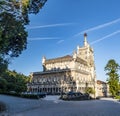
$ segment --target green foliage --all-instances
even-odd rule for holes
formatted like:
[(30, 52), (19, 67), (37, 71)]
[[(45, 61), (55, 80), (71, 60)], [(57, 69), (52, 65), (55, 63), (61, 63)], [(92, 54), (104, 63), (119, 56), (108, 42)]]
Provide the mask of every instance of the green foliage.
[(3, 74), (5, 75), (2, 76), (2, 79), (6, 80), (7, 84), (6, 89), (6, 91), (10, 92), (11, 91), (16, 91), (14, 92), (19, 93), (23, 92), (27, 90), (27, 84), (26, 86), (27, 82), (27, 78), (29, 77), (23, 75), (23, 74), (18, 73), (15, 71), (5, 71), (7, 72)]
[(35, 94), (37, 95), (34, 94), (27, 94), (17, 93), (12, 91), (10, 92), (3, 92), (4, 94), (18, 97), (26, 98), (33, 99), (37, 99), (45, 97), (46, 96), (40, 95)]
[(6, 92), (7, 86), (7, 82), (4, 78), (0, 78), (0, 93), (4, 92), (5, 90)]
[(29, 13), (35, 13), (35, 14), (39, 12), (39, 11), (42, 7), (43, 5), (44, 7), (44, 3), (45, 4), (47, 0), (28, 0), (30, 1), (29, 8)]
[(21, 23), (23, 22), (18, 21), (14, 18), (13, 14), (12, 14), (5, 12), (3, 13), (1, 13), (0, 16), (0, 28), (1, 32), (0, 39), (0, 54), (1, 54), (6, 57), (6, 56), (15, 57), (20, 56), (18, 55), (22, 53), (20, 52), (24, 50), (25, 48), (26, 50), (27, 40), (27, 31), (26, 33), (25, 28), (23, 24)]
[(92, 94), (96, 93), (95, 92), (93, 88), (91, 87), (87, 87), (85, 91), (85, 93)]
[(115, 99), (119, 99), (120, 101), (120, 96), (115, 96)]
[(110, 59), (105, 67), (105, 71), (107, 71), (106, 75), (108, 75), (108, 79), (107, 80), (109, 85), (110, 91), (110, 93), (113, 95), (111, 96), (116, 96), (118, 94), (119, 90), (119, 76), (118, 71), (120, 68), (119, 64), (118, 63), (117, 64), (115, 60), (111, 59), (111, 61)]
[(28, 18), (29, 13), (33, 13), (34, 14), (38, 13), (47, 0), (0, 0), (0, 90), (1, 92), (8, 91), (14, 91), (18, 93), (20, 93), (27, 90), (26, 84), (28, 80), (27, 77), (22, 74), (18, 73), (14, 71), (8, 71), (7, 68), (10, 61), (12, 57), (18, 57), (22, 52), (22, 51), (26, 49), (27, 45), (27, 37), (28, 35), (25, 29), (25, 25), (29, 24), (29, 16)]
[(108, 71), (107, 75), (110, 75), (108, 74), (113, 73), (118, 72), (118, 71), (120, 68), (119, 64), (117, 63), (116, 62), (114, 59), (111, 59), (111, 61), (110, 59), (105, 67), (105, 71)]
[(21, 97), (25, 98), (34, 99), (38, 99), (43, 97), (37, 96), (39, 95), (29, 94), (22, 94)]
[(31, 13), (35, 14), (39, 12), (39, 11), (45, 3), (48, 0), (0, 0), (0, 75), (2, 75), (2, 71), (3, 72), (6, 70), (10, 60), (14, 57), (18, 57), (22, 52), (22, 51), (26, 49), (27, 45), (27, 37), (28, 35), (25, 29), (25, 25), (29, 24), (29, 14)]
[(37, 14), (42, 7), (43, 7), (47, 0), (1, 0), (0, 3), (0, 13), (5, 12), (10, 13), (15, 15), (13, 16), (17, 18), (16, 19), (21, 21), (25, 24), (28, 24), (29, 22), (28, 14), (30, 13)]
[(2, 75), (4, 71), (5, 73), (5, 69), (6, 70), (8, 66), (8, 62), (1, 57), (0, 58), (0, 78)]

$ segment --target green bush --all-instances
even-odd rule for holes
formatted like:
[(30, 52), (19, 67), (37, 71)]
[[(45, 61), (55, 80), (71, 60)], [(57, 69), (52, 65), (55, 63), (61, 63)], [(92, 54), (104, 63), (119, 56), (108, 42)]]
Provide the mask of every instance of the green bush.
[(8, 95), (17, 96), (15, 97), (20, 97), (20, 94), (11, 92), (3, 92), (3, 94)]
[(115, 99), (120, 99), (120, 96), (115, 96)]
[(17, 97), (27, 98), (32, 99), (36, 99), (40, 98), (36, 95), (32, 94), (22, 94), (7, 92), (9, 93), (4, 93), (7, 95), (11, 95)]
[(20, 96), (24, 98), (35, 99), (39, 99), (39, 96), (38, 95), (30, 94), (23, 94)]
[(44, 95), (40, 94), (42, 95), (36, 94), (21, 94), (14, 92), (16, 93), (12, 92), (2, 92), (2, 94), (9, 95), (17, 97), (27, 98), (32, 99), (37, 99), (45, 97), (47, 95), (42, 94)]
[(88, 100), (92, 100), (92, 98), (91, 97), (86, 95), (78, 96), (72, 96), (68, 95), (64, 95), (59, 98), (60, 99), (68, 101), (70, 100), (75, 101)]

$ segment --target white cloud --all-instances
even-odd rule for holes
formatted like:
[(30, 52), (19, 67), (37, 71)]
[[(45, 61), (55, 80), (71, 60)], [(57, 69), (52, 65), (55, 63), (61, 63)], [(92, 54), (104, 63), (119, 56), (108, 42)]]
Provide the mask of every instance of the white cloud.
[(85, 33), (92, 31), (97, 30), (101, 28), (103, 28), (109, 26), (118, 22), (120, 22), (120, 18), (117, 19), (110, 22), (99, 25), (92, 28), (87, 29), (81, 32), (74, 35), (74, 36), (78, 36)]
[(105, 39), (107, 39), (112, 36), (117, 34), (120, 33), (120, 30), (116, 31), (112, 33), (101, 38), (90, 43), (93, 44), (97, 43)]
[(43, 28), (54, 27), (63, 26), (72, 25), (74, 23), (58, 23), (60, 24), (55, 24), (45, 25), (35, 26), (31, 27), (27, 27), (27, 29), (36, 29)]
[(43, 40), (58, 40), (60, 38), (56, 37), (39, 37), (35, 38), (28, 38), (28, 41), (32, 41)]

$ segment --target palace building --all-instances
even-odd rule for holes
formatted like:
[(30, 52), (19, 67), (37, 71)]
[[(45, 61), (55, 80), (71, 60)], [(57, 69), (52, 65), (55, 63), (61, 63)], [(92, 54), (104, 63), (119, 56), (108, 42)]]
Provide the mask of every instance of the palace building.
[(96, 96), (99, 97), (105, 97), (110, 96), (109, 90), (109, 86), (108, 83), (105, 82), (100, 80), (97, 80), (96, 83), (97, 83), (96, 86)]
[(85, 93), (85, 89), (88, 87), (90, 87), (94, 89), (95, 91), (96, 85), (96, 77), (94, 59), (94, 52), (93, 50), (87, 41), (87, 35), (85, 32), (84, 37), (84, 45), (81, 47), (77, 46), (77, 50), (71, 55), (68, 55), (61, 57), (50, 59), (45, 58), (47, 57), (43, 57), (42, 60), (43, 71), (41, 72), (35, 72), (31, 73), (31, 81), (32, 82), (28, 83), (28, 91), (35, 92), (44, 92), (54, 94), (58, 94), (62, 92), (70, 92), (68, 91), (80, 92)]

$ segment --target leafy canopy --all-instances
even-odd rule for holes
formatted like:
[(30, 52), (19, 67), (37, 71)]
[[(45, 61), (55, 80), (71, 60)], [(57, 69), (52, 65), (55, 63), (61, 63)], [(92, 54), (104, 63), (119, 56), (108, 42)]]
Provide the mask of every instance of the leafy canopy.
[(105, 67), (105, 71), (108, 71), (108, 73), (112, 72), (115, 73), (113, 72), (118, 72), (118, 71), (120, 68), (119, 64), (117, 63), (116, 62), (114, 59), (111, 59), (111, 61), (110, 59)]
[(117, 63), (116, 62), (114, 59), (110, 59), (112, 60), (109, 60), (105, 67), (105, 71), (107, 72), (106, 75), (108, 75), (108, 79), (107, 80), (109, 85), (110, 91), (110, 93), (113, 95), (111, 96), (116, 96), (118, 94), (119, 90), (119, 76), (118, 72), (120, 68), (119, 64)]
[(1, 79), (0, 82), (2, 83), (4, 79), (5, 82), (3, 83), (5, 83), (3, 87), (3, 84), (2, 84), (1, 89), (2, 91), (11, 92), (9, 91), (14, 91), (18, 93), (19, 93), (23, 92), (27, 90), (27, 85), (26, 85), (28, 81), (28, 77), (20, 73), (17, 73), (16, 71), (12, 71), (8, 70), (3, 74), (2, 78), (0, 78)]
[(22, 52), (24, 50), (27, 48), (27, 37), (28, 35), (26, 30), (25, 29), (25, 25), (29, 24), (29, 15), (30, 13), (35, 14), (37, 14), (40, 10), (47, 0), (0, 0), (0, 63), (1, 69), (0, 67), (0, 72), (2, 72), (9, 63), (10, 59), (14, 57), (18, 57)]

